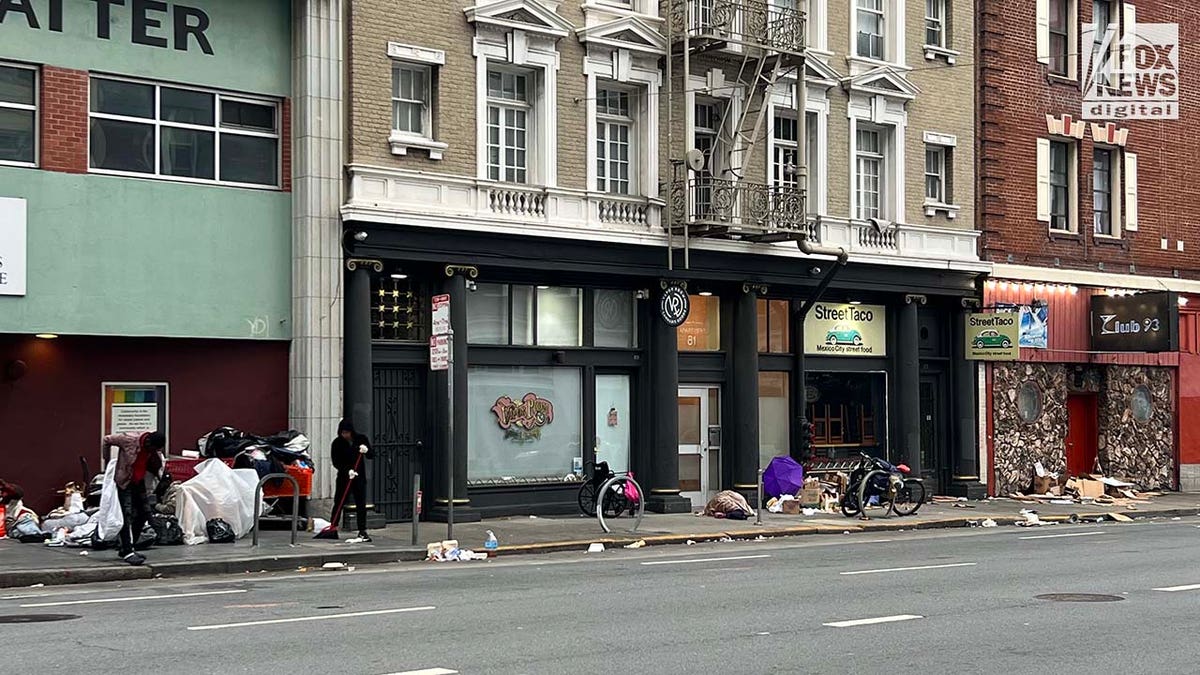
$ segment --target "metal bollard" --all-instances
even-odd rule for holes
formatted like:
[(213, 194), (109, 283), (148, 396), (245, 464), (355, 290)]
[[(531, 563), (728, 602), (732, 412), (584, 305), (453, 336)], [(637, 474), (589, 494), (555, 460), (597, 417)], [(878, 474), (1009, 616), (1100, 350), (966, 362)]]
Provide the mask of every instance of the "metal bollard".
[(758, 470), (757, 487), (756, 519), (755, 526), (762, 526), (763, 496), (763, 477), (765, 472), (762, 468)]
[(418, 473), (413, 475), (413, 504), (411, 544), (417, 547), (419, 538), (419, 522), (422, 509), (423, 496), (421, 490), (421, 475)]
[(272, 480), (288, 480), (292, 484), (293, 492), (291, 534), (291, 545), (295, 547), (297, 538), (298, 522), (299, 488), (297, 480), (291, 475), (284, 473), (273, 473), (265, 476), (260, 480), (255, 490), (254, 513), (254, 521), (252, 546), (258, 546), (262, 498), (263, 485)]

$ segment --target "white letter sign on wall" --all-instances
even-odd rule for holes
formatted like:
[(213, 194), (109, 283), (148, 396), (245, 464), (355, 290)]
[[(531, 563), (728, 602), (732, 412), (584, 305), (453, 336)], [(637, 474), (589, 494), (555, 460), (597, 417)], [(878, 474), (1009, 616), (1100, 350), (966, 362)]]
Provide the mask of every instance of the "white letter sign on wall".
[(0, 296), (24, 296), (26, 292), (26, 204), (25, 199), (9, 198), (0, 198)]

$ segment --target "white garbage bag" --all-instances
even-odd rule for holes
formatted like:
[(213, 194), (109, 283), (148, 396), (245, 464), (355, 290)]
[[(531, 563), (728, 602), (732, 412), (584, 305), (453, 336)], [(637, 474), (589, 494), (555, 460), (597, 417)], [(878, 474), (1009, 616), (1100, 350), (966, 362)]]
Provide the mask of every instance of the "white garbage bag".
[(286, 449), (299, 453), (307, 453), (310, 446), (310, 440), (303, 434), (298, 434), (297, 436), (286, 443)]
[(117, 539), (124, 523), (122, 511), (115, 482), (115, 475), (117, 459), (110, 460), (106, 468), (103, 480), (100, 505), (96, 520), (97, 526), (97, 535), (101, 541), (112, 541)]
[(219, 459), (209, 459), (196, 465), (197, 475), (180, 486), (177, 507), (177, 513), (186, 544), (193, 545), (207, 542), (206, 524), (210, 520), (219, 518), (229, 523), (238, 538), (244, 537), (253, 527), (255, 489), (260, 478), (253, 469), (232, 469)]

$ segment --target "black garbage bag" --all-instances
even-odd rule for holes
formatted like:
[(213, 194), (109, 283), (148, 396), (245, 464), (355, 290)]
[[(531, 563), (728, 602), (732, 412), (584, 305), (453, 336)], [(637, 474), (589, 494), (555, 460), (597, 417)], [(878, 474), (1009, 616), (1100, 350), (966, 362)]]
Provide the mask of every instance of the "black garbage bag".
[(234, 543), (236, 540), (236, 535), (231, 525), (222, 519), (218, 518), (207, 521), (206, 530), (209, 541), (215, 544)]
[(151, 517), (150, 522), (157, 536), (157, 545), (166, 546), (182, 545), (184, 543), (183, 532), (177, 518), (173, 516), (156, 514)]
[(153, 527), (149, 520), (145, 525), (142, 531), (134, 545), (135, 550), (147, 550), (158, 543), (157, 531)]

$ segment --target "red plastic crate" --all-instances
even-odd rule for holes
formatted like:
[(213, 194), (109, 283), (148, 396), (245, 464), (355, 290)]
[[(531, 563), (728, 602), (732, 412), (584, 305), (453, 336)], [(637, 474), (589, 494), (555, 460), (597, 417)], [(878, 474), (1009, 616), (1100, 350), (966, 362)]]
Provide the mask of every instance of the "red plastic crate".
[[(165, 467), (175, 481), (185, 482), (196, 476), (195, 467), (207, 458), (190, 459), (185, 458), (169, 459)], [(285, 467), (285, 471), (296, 479), (301, 497), (311, 497), (314, 470), (293, 465)], [(277, 498), (290, 497), (292, 493), (291, 483), (283, 480), (267, 482), (263, 489), (264, 498)], [(226, 464), (232, 468), (234, 462), (233, 458), (221, 459)]]

